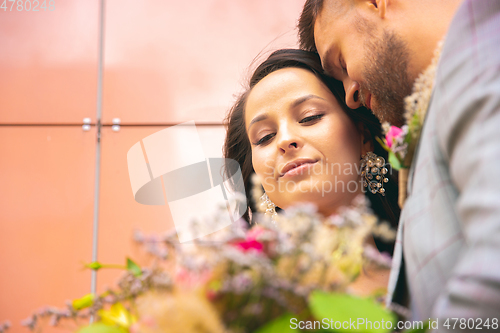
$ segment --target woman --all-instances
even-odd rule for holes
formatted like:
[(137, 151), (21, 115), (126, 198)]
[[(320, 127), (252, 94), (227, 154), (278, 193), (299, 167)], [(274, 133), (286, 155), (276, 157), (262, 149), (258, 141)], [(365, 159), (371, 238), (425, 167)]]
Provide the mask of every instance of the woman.
[[(249, 222), (249, 213), (256, 204), (250, 194), (252, 173), (260, 176), (265, 191), (271, 201), (278, 207), (283, 209), (300, 202), (311, 202), (317, 205), (319, 212), (326, 216), (333, 214), (341, 207), (349, 205), (354, 197), (364, 192), (360, 169), (360, 157), (370, 152), (387, 159), (387, 154), (374, 138), (381, 136), (380, 123), (370, 111), (364, 108), (353, 111), (346, 107), (342, 83), (324, 75), (319, 57), (316, 53), (290, 49), (275, 51), (253, 73), (247, 89), (238, 99), (226, 118), (228, 128), (224, 149), (225, 158), (236, 160), (240, 165), (249, 206), (244, 216)], [(388, 172), (388, 183), (381, 182), (381, 192), (373, 194), (368, 190), (366, 194), (372, 204), (372, 208), (381, 220), (386, 220), (396, 227), (399, 216), (399, 209), (397, 205), (397, 183)], [(392, 252), (392, 244), (383, 244), (380, 240), (376, 240), (379, 250)]]

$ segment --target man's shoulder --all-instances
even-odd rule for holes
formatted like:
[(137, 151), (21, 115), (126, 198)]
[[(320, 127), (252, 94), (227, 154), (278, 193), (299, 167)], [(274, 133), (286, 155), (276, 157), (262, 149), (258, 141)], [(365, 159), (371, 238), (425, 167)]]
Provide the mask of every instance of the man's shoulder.
[(465, 67), (473, 73), (476, 73), (486, 69), (491, 69), (492, 65), (500, 63), (500, 57), (496, 56), (499, 53), (492, 53), (500, 49), (500, 9), (500, 1), (496, 0), (465, 0), (457, 11), (451, 23), (445, 39), (441, 57), (437, 76), (437, 80), (444, 79), (443, 75), (450, 74), (447, 72), (455, 70), (460, 66)]
[[(436, 138), (440, 139), (440, 146), (448, 159), (453, 152), (453, 147), (457, 140), (466, 133), (471, 136), (471, 124), (482, 121), (481, 113), (485, 111), (481, 106), (485, 101), (498, 98), (498, 89), (494, 87), (500, 87), (500, 32), (500, 0), (465, 0), (458, 10), (451, 24), (443, 46), (441, 57), (438, 64), (432, 101), (429, 108), (430, 122), (434, 122)], [(480, 131), (480, 127), (472, 127), (472, 131)]]

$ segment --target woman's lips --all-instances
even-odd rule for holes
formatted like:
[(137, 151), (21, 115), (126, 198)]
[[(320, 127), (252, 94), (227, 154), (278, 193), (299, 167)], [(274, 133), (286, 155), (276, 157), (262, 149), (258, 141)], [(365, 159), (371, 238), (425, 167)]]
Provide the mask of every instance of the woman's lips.
[(294, 166), (290, 168), (279, 177), (285, 178), (289, 178), (294, 177), (300, 175), (306, 174), (311, 167), (317, 162), (315, 161), (307, 161), (309, 162), (297, 163), (297, 166)]

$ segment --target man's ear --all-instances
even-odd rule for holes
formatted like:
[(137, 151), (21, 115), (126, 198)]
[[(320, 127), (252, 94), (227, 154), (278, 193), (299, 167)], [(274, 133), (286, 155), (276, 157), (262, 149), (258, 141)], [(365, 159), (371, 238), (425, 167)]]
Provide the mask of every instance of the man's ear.
[(358, 130), (361, 135), (360, 134), (361, 144), (361, 154), (362, 156), (366, 154), (368, 152), (373, 152), (374, 148), (374, 145), (371, 133), (368, 129), (363, 123), (359, 122), (357, 125)]
[(359, 1), (364, 4), (362, 5), (371, 12), (374, 13), (382, 19), (384, 19), (386, 14), (387, 4), (388, 0), (363, 0)]

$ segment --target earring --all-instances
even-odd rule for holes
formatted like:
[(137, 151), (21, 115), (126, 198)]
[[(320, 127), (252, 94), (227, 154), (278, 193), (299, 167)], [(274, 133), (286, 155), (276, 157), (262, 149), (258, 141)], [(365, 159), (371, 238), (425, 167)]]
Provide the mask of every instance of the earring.
[(385, 167), (385, 159), (382, 157), (377, 155), (372, 152), (368, 152), (366, 155), (362, 156), (361, 163), (361, 169), (360, 169), (363, 182), (363, 186), (368, 188), (369, 191), (374, 194), (379, 193), (383, 196), (385, 196), (385, 188), (382, 186), (390, 180), (386, 176), (388, 171)]
[(273, 223), (275, 223), (275, 219), (277, 215), (276, 209), (275, 211), (276, 206), (269, 198), (267, 194), (268, 193), (263, 192), (265, 193), (260, 197), (261, 202), (260, 209), (266, 216), (270, 216)]

